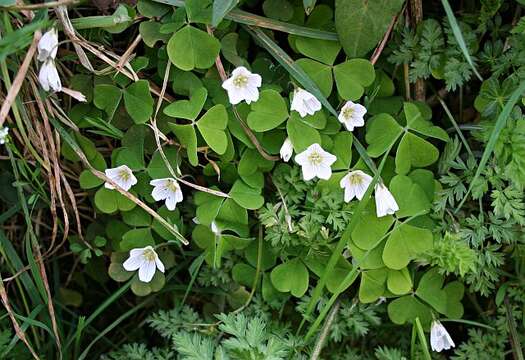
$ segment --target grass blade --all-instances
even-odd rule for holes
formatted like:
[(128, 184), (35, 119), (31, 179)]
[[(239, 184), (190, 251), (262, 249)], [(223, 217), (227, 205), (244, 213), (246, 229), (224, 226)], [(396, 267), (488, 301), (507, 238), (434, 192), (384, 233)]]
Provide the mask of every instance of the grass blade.
[(481, 82), (483, 79), (477, 70), (473, 61), (470, 55), (458, 23), (448, 1), (449, 0), (441, 0), (444, 8), (450, 25), (456, 40), (465, 58), (474, 72), (477, 77)]
[(212, 23), (212, 27), (216, 27), (231, 10), (238, 4), (239, 0), (213, 0)]
[(455, 214), (461, 209), (477, 180), (485, 168), (489, 158), (493, 151), (497, 140), (502, 130), (505, 126), (512, 110), (515, 105), (525, 91), (525, 81), (522, 81), (519, 86), (512, 94), (502, 111), (497, 118), (496, 123), (489, 138), (475, 174), (471, 182), (467, 192), (460, 203), (455, 210)]
[(428, 345), (426, 339), (419, 317), (416, 317), (415, 321), (416, 331), (417, 329), (417, 334), (419, 338), (422, 351), (426, 360), (430, 360), (432, 359), (428, 349)]
[[(225, 18), (241, 24), (255, 26), (305, 37), (317, 39), (333, 41), (338, 41), (338, 37), (336, 33), (292, 24), (252, 14), (248, 12), (237, 9), (233, 9), (223, 17)], [(153, 1), (177, 7), (184, 7), (185, 5), (183, 0), (153, 0)]]

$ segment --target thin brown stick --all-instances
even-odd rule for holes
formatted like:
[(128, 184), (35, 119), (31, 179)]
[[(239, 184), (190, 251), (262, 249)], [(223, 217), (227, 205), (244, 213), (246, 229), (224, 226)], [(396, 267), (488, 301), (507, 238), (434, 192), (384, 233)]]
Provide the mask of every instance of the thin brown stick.
[(138, 45), (139, 45), (142, 40), (142, 38), (140, 33), (130, 45), (126, 51), (125, 51), (116, 65), (117, 69), (120, 69), (127, 63), (130, 56)]
[(152, 119), (151, 126), (150, 126), (154, 133), (155, 138), (158, 151), (162, 158), (171, 175), (178, 181), (188, 186), (200, 191), (208, 193), (220, 197), (228, 198), (231, 197), (227, 194), (217, 190), (213, 190), (187, 181), (181, 177), (177, 175), (168, 160), (162, 148), (160, 141), (161, 133), (163, 137), (164, 136), (158, 128), (156, 124), (156, 119), (162, 103), (163, 95), (167, 87), (169, 76), (169, 72), (172, 65), (168, 62), (165, 73), (164, 78), (163, 85), (157, 104), (155, 113)]
[[(423, 22), (423, 9), (422, 0), (410, 0), (410, 7), (411, 17), (414, 29), (416, 29), (419, 23)], [(425, 101), (426, 95), (425, 80), (421, 78), (417, 78), (415, 83), (414, 90), (415, 99), (419, 101)]]
[(0, 110), (0, 127), (2, 126), (10, 110), (12, 105), (16, 98), (20, 90), (22, 84), (25, 78), (32, 60), (33, 56), (36, 51), (38, 42), (41, 36), (41, 31), (36, 31), (34, 35), (33, 40), (20, 67), (18, 72), (14, 79), (13, 83), (9, 90)]
[(330, 332), (330, 329), (335, 319), (340, 307), (340, 302), (338, 299), (330, 311), (316, 343), (310, 359), (311, 360), (315, 360), (319, 359), (323, 347)]
[(0, 7), (0, 9), (5, 10), (11, 11), (32, 10), (36, 10), (46, 8), (51, 8), (60, 6), (64, 6), (76, 4), (81, 2), (78, 0), (58, 0), (60, 1), (55, 1), (43, 3), (33, 4), (11, 5), (13, 6)]
[(29, 350), (33, 357), (38, 360), (39, 356), (35, 352), (27, 339), (24, 331), (20, 327), (12, 309), (10, 305), (8, 297), (5, 288), (3, 284), (3, 280), (0, 278), (0, 293), (0, 297), (3, 304), (13, 324), (15, 332), (19, 339), (21, 339)]
[(373, 65), (375, 65), (381, 54), (382, 53), (387, 42), (390, 37), (391, 33), (397, 22), (399, 15), (400, 14), (396, 14), (392, 19), (386, 32), (382, 40), (379, 45), (375, 50), (370, 60)]

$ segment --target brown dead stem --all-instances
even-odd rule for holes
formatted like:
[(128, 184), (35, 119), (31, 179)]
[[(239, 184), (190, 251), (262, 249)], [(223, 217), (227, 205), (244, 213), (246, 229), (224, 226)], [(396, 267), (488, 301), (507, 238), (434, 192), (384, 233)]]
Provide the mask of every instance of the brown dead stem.
[(7, 293), (3, 284), (3, 281), (0, 276), (0, 297), (3, 304), (11, 320), (14, 329), (16, 334), (20, 340), (22, 340), (32, 355), (34, 359), (39, 359), (39, 356), (35, 352), (28, 340), (24, 332), (21, 328), (17, 321), (13, 311), (10, 305), (9, 299)]
[(33, 57), (36, 51), (38, 42), (42, 34), (38, 31), (34, 35), (33, 40), (19, 69), (17, 74), (14, 79), (12, 84), (8, 91), (7, 95), (0, 109), (0, 126), (1, 128), (21, 88), (23, 81), (24, 81)]

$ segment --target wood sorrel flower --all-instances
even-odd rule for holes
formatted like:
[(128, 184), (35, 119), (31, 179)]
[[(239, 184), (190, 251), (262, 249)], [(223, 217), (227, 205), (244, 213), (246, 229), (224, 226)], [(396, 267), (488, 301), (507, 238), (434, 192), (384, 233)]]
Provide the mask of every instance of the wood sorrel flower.
[(306, 181), (310, 180), (316, 177), (326, 180), (330, 178), (332, 173), (331, 166), (336, 160), (336, 156), (325, 151), (322, 148), (318, 143), (314, 143), (301, 153), (295, 156), (295, 161), (302, 166), (303, 179)]
[(53, 60), (48, 58), (42, 65), (40, 69), (39, 76), (38, 76), (40, 84), (47, 93), (48, 91), (59, 92), (62, 90), (62, 86), (60, 78), (57, 70)]
[(150, 185), (155, 186), (151, 194), (153, 198), (157, 201), (165, 200), (165, 204), (168, 209), (172, 211), (175, 210), (176, 204), (183, 201), (183, 195), (180, 186), (176, 180), (172, 178), (164, 178), (162, 179), (156, 179), (150, 181)]
[(340, 187), (344, 189), (344, 201), (349, 202), (355, 197), (360, 201), (363, 197), (373, 179), (372, 177), (360, 170), (356, 170), (350, 172), (346, 175), (340, 180)]
[[(106, 169), (105, 172), (106, 176), (108, 177), (124, 190), (128, 191), (131, 187), (137, 183), (137, 179), (133, 174), (131, 169), (127, 165), (122, 165), (115, 168)], [(115, 187), (106, 181), (105, 186), (108, 189), (114, 189)]]
[(391, 193), (384, 184), (378, 183), (375, 187), (375, 195), (376, 211), (377, 217), (381, 217), (393, 214), (400, 209), (395, 199)]
[(239, 103), (244, 100), (249, 104), (258, 100), (259, 96), (259, 92), (258, 88), (262, 85), (262, 79), (260, 75), (251, 73), (249, 70), (242, 66), (240, 66), (233, 71), (231, 77), (223, 82), (222, 87), (227, 91), (230, 103), (234, 105)]
[(0, 129), (0, 145), (2, 145), (6, 143), (7, 142), (8, 132), (9, 131), (8, 127), (3, 127), (5, 128)]
[(146, 283), (151, 281), (157, 269), (163, 273), (164, 273), (165, 269), (164, 265), (159, 258), (152, 246), (147, 246), (143, 248), (137, 248), (130, 250), (130, 256), (123, 264), (124, 269), (128, 271), (134, 271), (139, 270), (138, 274), (139, 280)]
[(56, 56), (58, 47), (58, 34), (56, 29), (52, 27), (52, 29), (46, 32), (40, 39), (37, 46), (38, 54), (37, 59), (42, 62), (46, 62), (48, 60), (54, 60)]
[(291, 106), (291, 110), (295, 110), (295, 111), (299, 112), (300, 116), (304, 117), (308, 115), (312, 115), (317, 111), (321, 110), (321, 104), (317, 98), (306, 90), (299, 88), (297, 88), (294, 93)]
[(430, 339), (431, 347), (433, 351), (440, 352), (443, 350), (447, 350), (451, 348), (456, 347), (451, 337), (443, 325), (438, 321), (434, 320), (431, 326)]
[(288, 162), (290, 159), (293, 153), (293, 145), (290, 139), (288, 138), (286, 138), (282, 145), (280, 149), (280, 156), (283, 161)]
[(363, 106), (358, 104), (351, 101), (347, 101), (339, 113), (338, 120), (345, 126), (348, 131), (353, 131), (355, 127), (362, 127), (364, 124), (364, 116), (368, 110)]

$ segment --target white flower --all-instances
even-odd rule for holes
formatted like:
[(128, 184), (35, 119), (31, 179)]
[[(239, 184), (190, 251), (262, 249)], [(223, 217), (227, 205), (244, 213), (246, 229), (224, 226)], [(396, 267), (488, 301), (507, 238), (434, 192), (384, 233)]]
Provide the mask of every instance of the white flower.
[(350, 172), (341, 179), (340, 183), (340, 187), (344, 189), (344, 202), (350, 202), (355, 196), (360, 201), (363, 197), (373, 179), (372, 177), (360, 170), (356, 170)]
[(165, 204), (169, 211), (175, 210), (176, 204), (183, 201), (183, 195), (180, 186), (176, 180), (172, 178), (164, 178), (162, 179), (156, 179), (150, 181), (150, 185), (154, 186), (151, 195), (156, 201), (165, 200)]
[(5, 128), (0, 129), (0, 145), (2, 145), (6, 143), (7, 141), (8, 131), (9, 131), (8, 127), (3, 127)]
[(217, 236), (218, 236), (222, 233), (221, 232), (217, 225), (215, 221), (212, 221), (210, 227), (212, 232)]
[(355, 127), (362, 127), (364, 124), (364, 118), (363, 118), (367, 111), (365, 107), (359, 104), (355, 103), (351, 101), (347, 101), (342, 108), (340, 113), (338, 117), (339, 121), (344, 124), (348, 131), (353, 131)]
[(37, 48), (38, 50), (38, 54), (37, 59), (42, 62), (49, 60), (49, 59), (54, 60), (56, 56), (58, 47), (58, 38), (57, 29), (53, 28), (48, 31), (43, 35), (39, 41)]
[(262, 79), (260, 75), (251, 73), (249, 70), (242, 66), (240, 66), (233, 71), (231, 77), (223, 82), (222, 87), (227, 90), (230, 103), (235, 105), (245, 100), (248, 105), (253, 101), (257, 101), (259, 97), (259, 92), (258, 88), (262, 85)]
[(62, 89), (61, 81), (53, 60), (49, 59), (44, 62), (40, 70), (39, 75), (39, 81), (42, 87), (46, 92), (50, 91), (56, 92), (60, 92)]
[(440, 352), (443, 350), (447, 350), (455, 346), (454, 342), (445, 328), (439, 321), (436, 320), (432, 322), (430, 335), (430, 339), (431, 347), (433, 351)]
[(378, 183), (375, 187), (375, 195), (376, 211), (377, 217), (381, 217), (393, 214), (400, 209), (395, 199), (391, 193), (384, 184)]
[(295, 156), (295, 161), (302, 166), (303, 179), (306, 181), (310, 180), (316, 177), (326, 180), (330, 178), (332, 173), (331, 166), (336, 160), (336, 156), (325, 151), (322, 148), (318, 143), (314, 143), (301, 153)]
[[(137, 183), (137, 179), (133, 174), (131, 169), (127, 165), (122, 165), (115, 168), (106, 169), (105, 172), (106, 176), (112, 180), (123, 189), (127, 191), (134, 185)], [(106, 181), (105, 186), (108, 189), (114, 189), (115, 187)]]
[(282, 145), (280, 149), (280, 156), (283, 161), (288, 162), (290, 159), (293, 153), (293, 145), (290, 139), (288, 138), (286, 138)]
[(299, 88), (294, 91), (294, 93), (291, 106), (291, 110), (295, 110), (299, 113), (301, 117), (305, 117), (307, 115), (313, 115), (317, 111), (321, 110), (321, 104), (317, 98), (313, 95), (304, 89)]
[(147, 246), (143, 248), (138, 248), (130, 250), (130, 256), (123, 264), (124, 269), (128, 271), (134, 271), (139, 270), (138, 276), (140, 281), (147, 283), (151, 281), (155, 273), (156, 269), (164, 273), (165, 269), (164, 265), (159, 258), (152, 246)]

